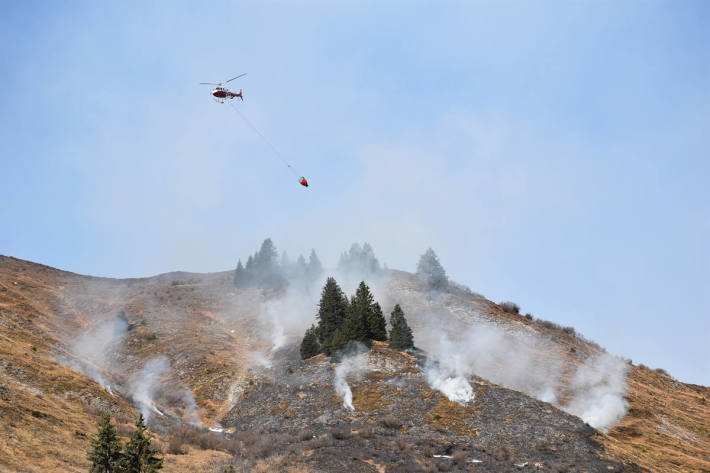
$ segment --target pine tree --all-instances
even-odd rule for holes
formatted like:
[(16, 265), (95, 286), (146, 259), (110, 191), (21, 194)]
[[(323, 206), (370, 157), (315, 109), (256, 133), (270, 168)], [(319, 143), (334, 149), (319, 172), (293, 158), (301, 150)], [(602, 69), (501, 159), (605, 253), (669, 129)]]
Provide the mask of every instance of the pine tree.
[(367, 340), (378, 340), (383, 341), (387, 339), (386, 324), (381, 308), (378, 303), (374, 301), (374, 298), (365, 282), (361, 280), (355, 295), (351, 301), (351, 312), (362, 320), (362, 324), (365, 328)]
[(373, 340), (382, 341), (387, 341), (386, 321), (379, 303), (375, 302), (372, 307), (368, 315), (368, 337)]
[(257, 285), (262, 288), (274, 289), (278, 289), (282, 287), (286, 284), (286, 280), (277, 261), (278, 257), (277, 249), (271, 239), (267, 237), (262, 244), (260, 250), (254, 255), (254, 263), (255, 269), (254, 278)]
[(277, 262), (278, 254), (276, 247), (273, 242), (270, 238), (266, 238), (262, 243), (260, 250), (256, 253), (255, 258), (255, 262), (260, 269), (269, 270), (276, 266)]
[(314, 326), (311, 326), (305, 333), (305, 334), (300, 347), (301, 358), (306, 359), (312, 357), (316, 355), (320, 352), (320, 347), (318, 343), (318, 339), (316, 334), (316, 330)]
[(381, 270), (379, 262), (375, 256), (373, 249), (369, 243), (365, 242), (362, 248), (361, 260), (364, 267), (366, 271), (372, 274), (379, 274)]
[(343, 349), (348, 343), (351, 339), (349, 337), (346, 333), (345, 327), (339, 327), (334, 333), (331, 339), (329, 346), (329, 354), (334, 354), (338, 351)]
[(234, 278), (234, 282), (235, 286), (240, 287), (244, 287), (246, 284), (246, 275), (244, 266), (242, 264), (241, 260), (239, 260), (235, 272)]
[(445, 290), (448, 285), (448, 279), (445, 271), (443, 267), (440, 263), (437, 256), (433, 250), (430, 247), (420, 258), (417, 268), (417, 276), (425, 290)]
[(353, 243), (349, 251), (342, 253), (338, 265), (339, 271), (354, 276), (367, 278), (380, 275), (381, 273), (380, 263), (375, 256), (373, 249), (369, 243), (364, 243), (363, 247), (357, 243)]
[(413, 337), (411, 328), (408, 325), (403, 312), (399, 304), (396, 304), (392, 312), (390, 318), (391, 329), (389, 337), (389, 348), (400, 350), (405, 350), (409, 348), (413, 348)]
[(157, 450), (152, 448), (151, 443), (150, 434), (146, 432), (146, 428), (142, 414), (140, 413), (135, 425), (136, 429), (133, 433), (130, 439), (126, 444), (125, 451), (121, 461), (121, 473), (155, 473), (157, 470), (162, 469), (163, 459), (157, 456)]
[[(350, 341), (357, 341), (363, 343), (369, 347), (371, 344), (367, 326), (368, 307), (364, 305), (362, 300), (358, 300), (357, 292), (351, 299), (347, 317), (345, 319), (342, 327), (343, 337), (346, 343)], [(368, 288), (367, 294), (361, 292), (360, 297), (365, 299), (368, 294), (372, 298)]]
[(121, 454), (121, 448), (117, 432), (111, 421), (111, 416), (109, 412), (105, 412), (99, 424), (99, 429), (96, 438), (91, 441), (91, 449), (88, 454), (88, 460), (92, 462), (90, 469), (90, 473), (113, 473), (118, 471)]
[(316, 330), (322, 350), (329, 356), (331, 352), (330, 346), (334, 332), (342, 325), (347, 314), (348, 306), (348, 302), (342, 290), (338, 285), (334, 278), (329, 277), (324, 286), (321, 295), (317, 317), (318, 319), (318, 325)]
[(312, 249), (309, 258), (307, 269), (307, 273), (308, 279), (312, 282), (319, 278), (323, 273), (323, 267), (314, 249)]

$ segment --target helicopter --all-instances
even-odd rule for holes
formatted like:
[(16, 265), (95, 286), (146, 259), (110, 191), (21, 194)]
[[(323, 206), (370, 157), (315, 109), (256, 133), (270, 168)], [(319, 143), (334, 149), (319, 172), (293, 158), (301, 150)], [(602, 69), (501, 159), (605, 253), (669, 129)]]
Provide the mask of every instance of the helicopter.
[(242, 89), (240, 89), (238, 93), (233, 92), (224, 87), (223, 84), (225, 84), (241, 77), (245, 76), (248, 73), (244, 73), (223, 82), (217, 83), (199, 83), (202, 85), (212, 85), (216, 86), (214, 90), (211, 91), (211, 95), (213, 96), (215, 101), (219, 103), (224, 103), (228, 100), (235, 98), (239, 98), (243, 101)]

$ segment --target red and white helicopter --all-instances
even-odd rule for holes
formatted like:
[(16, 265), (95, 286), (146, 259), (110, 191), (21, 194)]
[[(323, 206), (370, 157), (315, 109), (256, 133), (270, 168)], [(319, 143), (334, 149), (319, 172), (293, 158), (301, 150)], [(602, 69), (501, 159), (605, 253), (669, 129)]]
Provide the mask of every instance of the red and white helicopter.
[(238, 98), (243, 101), (242, 89), (240, 89), (238, 93), (232, 92), (222, 85), (244, 76), (248, 73), (244, 73), (237, 76), (226, 81), (218, 83), (199, 83), (202, 85), (212, 85), (216, 86), (214, 90), (211, 91), (211, 94), (216, 102), (223, 103), (227, 100)]

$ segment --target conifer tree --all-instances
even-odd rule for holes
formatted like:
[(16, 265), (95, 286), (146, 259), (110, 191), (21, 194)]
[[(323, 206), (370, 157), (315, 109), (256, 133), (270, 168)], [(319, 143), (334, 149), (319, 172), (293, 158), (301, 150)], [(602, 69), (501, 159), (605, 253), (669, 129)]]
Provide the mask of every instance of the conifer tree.
[[(351, 341), (357, 341), (362, 343), (369, 347), (371, 344), (367, 326), (367, 308), (363, 309), (363, 301), (357, 299), (357, 295), (351, 298), (348, 314), (343, 322), (342, 329), (342, 337), (346, 344)], [(361, 294), (361, 298), (365, 299), (365, 294)], [(368, 290), (367, 295), (370, 295)]]
[(242, 264), (241, 260), (239, 260), (235, 272), (234, 278), (234, 282), (235, 286), (240, 287), (244, 287), (246, 284), (246, 275), (244, 266)]
[(121, 447), (116, 429), (111, 422), (111, 416), (109, 412), (105, 412), (99, 424), (99, 429), (96, 438), (92, 439), (91, 444), (91, 449), (88, 454), (88, 460), (92, 462), (90, 469), (90, 473), (113, 473), (118, 471), (119, 465), (121, 458)]
[(330, 353), (335, 354), (339, 350), (343, 349), (348, 343), (350, 339), (346, 333), (345, 327), (341, 326), (334, 333), (332, 337), (330, 342), (329, 349)]
[(150, 434), (146, 432), (146, 428), (142, 414), (140, 413), (135, 425), (136, 429), (133, 433), (130, 439), (126, 444), (125, 451), (121, 461), (121, 473), (155, 473), (157, 470), (162, 469), (163, 459), (157, 456), (157, 450), (152, 448), (151, 443)]
[(389, 348), (400, 350), (405, 350), (409, 348), (413, 348), (413, 337), (411, 328), (408, 325), (403, 312), (399, 304), (396, 304), (392, 312), (390, 318), (391, 329), (389, 337)]
[(437, 256), (433, 250), (430, 247), (420, 258), (417, 268), (417, 276), (425, 290), (445, 290), (448, 285), (448, 279), (445, 271), (443, 267), (440, 263)]
[(323, 267), (314, 249), (312, 249), (309, 258), (307, 269), (307, 273), (308, 279), (312, 282), (319, 278), (323, 273)]
[(318, 343), (318, 339), (316, 334), (316, 330), (314, 326), (311, 326), (305, 333), (305, 334), (300, 347), (301, 358), (306, 359), (312, 357), (316, 355), (320, 352), (320, 347)]
[(359, 318), (362, 322), (362, 324), (365, 329), (366, 336), (369, 336), (369, 328), (368, 324), (373, 305), (374, 305), (374, 298), (365, 282), (361, 281), (356, 291), (355, 295), (351, 297), (350, 310), (350, 314)]
[(321, 348), (327, 355), (331, 355), (331, 343), (333, 335), (338, 328), (342, 325), (348, 310), (348, 302), (342, 290), (338, 285), (334, 278), (329, 277), (324, 286), (321, 295), (317, 317), (318, 319), (318, 325), (316, 330)]
[(373, 340), (382, 341), (387, 341), (386, 321), (379, 303), (375, 302), (372, 306), (368, 316), (368, 337)]

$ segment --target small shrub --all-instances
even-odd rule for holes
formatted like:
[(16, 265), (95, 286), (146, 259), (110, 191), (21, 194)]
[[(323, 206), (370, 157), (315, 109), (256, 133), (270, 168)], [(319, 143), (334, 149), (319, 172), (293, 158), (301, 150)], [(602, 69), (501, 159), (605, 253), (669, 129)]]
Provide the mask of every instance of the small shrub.
[(181, 455), (186, 454), (186, 450), (183, 448), (183, 444), (180, 438), (176, 436), (171, 435), (168, 441), (168, 444), (166, 452), (169, 454), (177, 455)]
[(533, 315), (529, 313), (526, 313), (525, 315), (526, 319), (531, 320), (533, 320)]
[(357, 431), (358, 436), (361, 438), (372, 438), (374, 435), (374, 431), (372, 428), (368, 427), (363, 427)]
[(31, 413), (32, 416), (36, 418), (47, 418), (48, 416), (49, 415), (45, 413), (37, 410), (32, 410)]
[(565, 326), (567, 327), (562, 327), (562, 331), (567, 334), (572, 336), (576, 336), (576, 332), (574, 328), (570, 326)]
[(305, 450), (311, 450), (328, 447), (332, 445), (332, 441), (327, 434), (321, 436), (311, 440), (304, 445)]
[(508, 301), (504, 301), (499, 304), (501, 308), (502, 308), (504, 312), (512, 314), (519, 314), (520, 308), (516, 303)]
[(398, 451), (402, 452), (406, 452), (410, 450), (411, 446), (410, 442), (403, 438), (397, 438), (395, 441), (395, 445)]
[(308, 441), (314, 438), (313, 432), (309, 429), (302, 429), (299, 433), (298, 439), (302, 442)]
[(157, 339), (157, 335), (154, 333), (150, 333), (145, 336), (145, 339), (149, 341), (153, 341)]
[(451, 461), (457, 465), (458, 466), (464, 466), (466, 462), (467, 456), (466, 452), (462, 451), (463, 450), (458, 450), (452, 454)]
[(576, 353), (576, 349), (575, 347), (571, 347), (570, 350), (571, 353)]
[(380, 422), (384, 427), (392, 429), (399, 429), (402, 425), (401, 421), (398, 419), (392, 416), (387, 416), (380, 420)]
[(350, 438), (351, 434), (350, 430), (346, 428), (335, 427), (331, 430), (331, 434), (335, 440), (345, 440)]
[(430, 445), (426, 444), (428, 445), (424, 445), (422, 449), (422, 452), (425, 457), (432, 457), (435, 453), (435, 452), (434, 448)]
[(671, 377), (669, 373), (665, 370), (662, 368), (656, 368), (654, 371), (657, 373), (670, 377)]
[(439, 472), (448, 472), (452, 470), (453, 466), (452, 462), (448, 459), (445, 459), (441, 458), (443, 459), (436, 459), (435, 464)]
[(512, 462), (514, 459), (514, 454), (510, 449), (505, 446), (501, 446), (494, 449), (493, 455), (498, 461), (505, 462)]
[(280, 442), (275, 439), (273, 435), (267, 435), (262, 437), (259, 441), (248, 450), (248, 452), (252, 458), (259, 459), (264, 459), (269, 457), (277, 453), (281, 450)]

